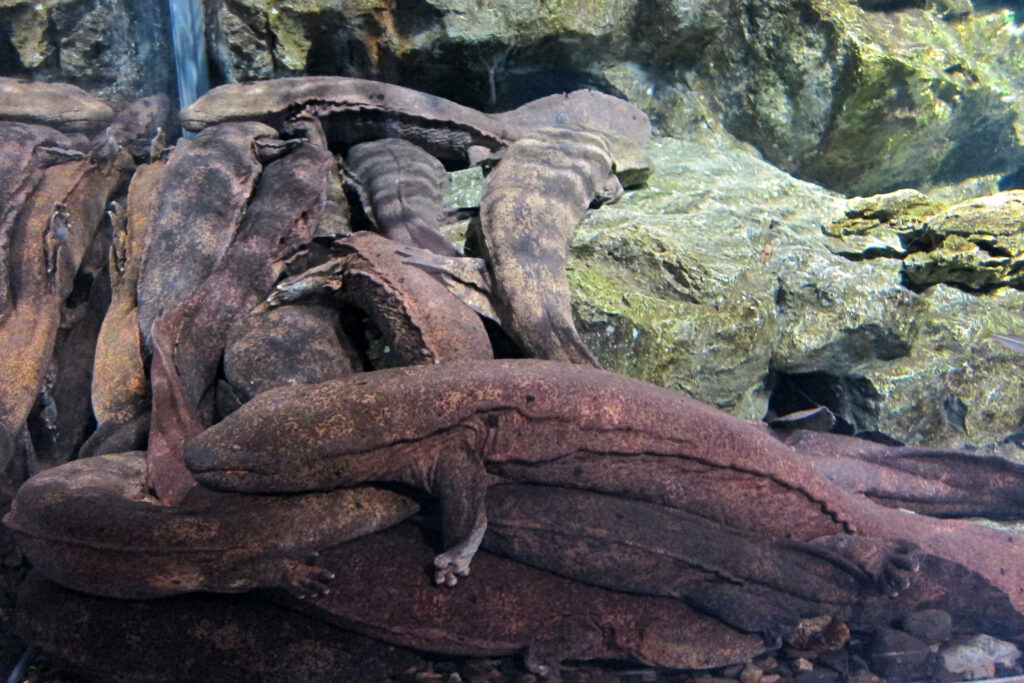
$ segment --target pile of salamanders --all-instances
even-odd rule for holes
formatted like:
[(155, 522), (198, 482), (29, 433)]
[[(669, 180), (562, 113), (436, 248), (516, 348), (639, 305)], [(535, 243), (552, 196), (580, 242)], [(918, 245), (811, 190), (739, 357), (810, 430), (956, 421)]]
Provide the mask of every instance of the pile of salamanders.
[[(806, 620), (823, 618), (855, 632), (893, 623), (925, 607), (946, 610), (960, 630), (1018, 640), (1024, 632), (1024, 538), (955, 517), (1024, 517), (1024, 466), (963, 452), (887, 446), (806, 428), (812, 421), (746, 422), (674, 392), (600, 369), (574, 327), (565, 270), (570, 239), (584, 213), (645, 182), (653, 168), (643, 149), (652, 131), (645, 114), (624, 100), (590, 90), (547, 96), (506, 113), (488, 114), (406, 88), (357, 78), (311, 77), (227, 85), (214, 89), (177, 115), (192, 136), (169, 148), (156, 126), (177, 128), (165, 97), (141, 99), (118, 113), (72, 86), (0, 80), (0, 455), (12, 504), (4, 522), (35, 570), (66, 587), (98, 596), (138, 600), (198, 591), (227, 593), (284, 586), (291, 606), (393, 644), (449, 655), (521, 655), (534, 673), (551, 673), (566, 660), (626, 660), (650, 667), (707, 668), (742, 662), (792, 640)], [(446, 172), (477, 165), (487, 172), (478, 211), (443, 207)], [(464, 250), (454, 247), (440, 227), (472, 212)]]

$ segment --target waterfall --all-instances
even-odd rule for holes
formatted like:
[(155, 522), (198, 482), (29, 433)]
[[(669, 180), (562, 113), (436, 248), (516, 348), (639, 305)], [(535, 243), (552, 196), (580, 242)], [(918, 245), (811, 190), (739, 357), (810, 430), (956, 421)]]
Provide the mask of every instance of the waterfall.
[(209, 89), (207, 63), (204, 34), (204, 24), (202, 0), (169, 0), (172, 36), (175, 59), (180, 107), (185, 108)]

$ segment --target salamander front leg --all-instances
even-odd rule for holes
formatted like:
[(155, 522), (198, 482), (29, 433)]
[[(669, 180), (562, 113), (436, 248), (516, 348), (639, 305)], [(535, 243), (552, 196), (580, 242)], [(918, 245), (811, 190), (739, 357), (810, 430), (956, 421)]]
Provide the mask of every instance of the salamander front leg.
[(470, 569), (470, 563), (478, 549), (485, 533), (487, 522), (485, 507), (485, 500), (489, 477), (482, 465), (472, 454), (459, 454), (438, 467), (434, 483), (434, 491), (441, 499), (443, 536), (446, 550), (434, 558), (435, 583), (455, 587), (459, 577), (468, 576)]

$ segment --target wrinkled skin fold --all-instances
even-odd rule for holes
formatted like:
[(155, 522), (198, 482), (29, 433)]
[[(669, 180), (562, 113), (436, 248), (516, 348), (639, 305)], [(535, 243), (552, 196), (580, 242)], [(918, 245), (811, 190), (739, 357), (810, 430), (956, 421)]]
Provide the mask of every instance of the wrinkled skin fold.
[(368, 487), (296, 496), (258, 496), (216, 493), (196, 487), (178, 506), (166, 506), (152, 496), (147, 485), (147, 461), (141, 452), (91, 457), (46, 470), (22, 485), (4, 521), (35, 568), (67, 587), (100, 596), (133, 599), (147, 599), (197, 591), (235, 593), (262, 587), (283, 587), (302, 597), (323, 593), (334, 574), (306, 561), (320, 550), (396, 523), (415, 512), (418, 505), (402, 495)]
[[(759, 427), (670, 391), (597, 369), (534, 359), (456, 363), (379, 371), (315, 386), (269, 390), (191, 441), (185, 448), (186, 464), (204, 485), (236, 491), (279, 492), (330, 490), (371, 481), (395, 481), (420, 487), (440, 497), (446, 550), (435, 558), (436, 580), (453, 586), (466, 572), (486, 529), (486, 493), (496, 474), (516, 481), (554, 484), (624, 496), (677, 508), (716, 522), (727, 532), (817, 546), (819, 554), (852, 576), (861, 576), (861, 595), (897, 594), (912, 586), (920, 557), (935, 557), (980, 577), (1017, 617), (1024, 606), (1024, 554), (1019, 539), (977, 525), (918, 516), (882, 507), (833, 483), (802, 463), (792, 450)], [(744, 579), (762, 583), (781, 566), (776, 560), (750, 564)], [(777, 625), (753, 619), (759, 628), (772, 633)]]

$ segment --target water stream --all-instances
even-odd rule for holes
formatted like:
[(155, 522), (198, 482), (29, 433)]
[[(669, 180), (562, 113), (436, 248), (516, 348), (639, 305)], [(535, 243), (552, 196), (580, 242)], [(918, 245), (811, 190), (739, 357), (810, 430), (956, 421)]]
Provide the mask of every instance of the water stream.
[(180, 107), (185, 108), (209, 89), (207, 61), (205, 45), (202, 0), (169, 0), (173, 46), (175, 59)]

